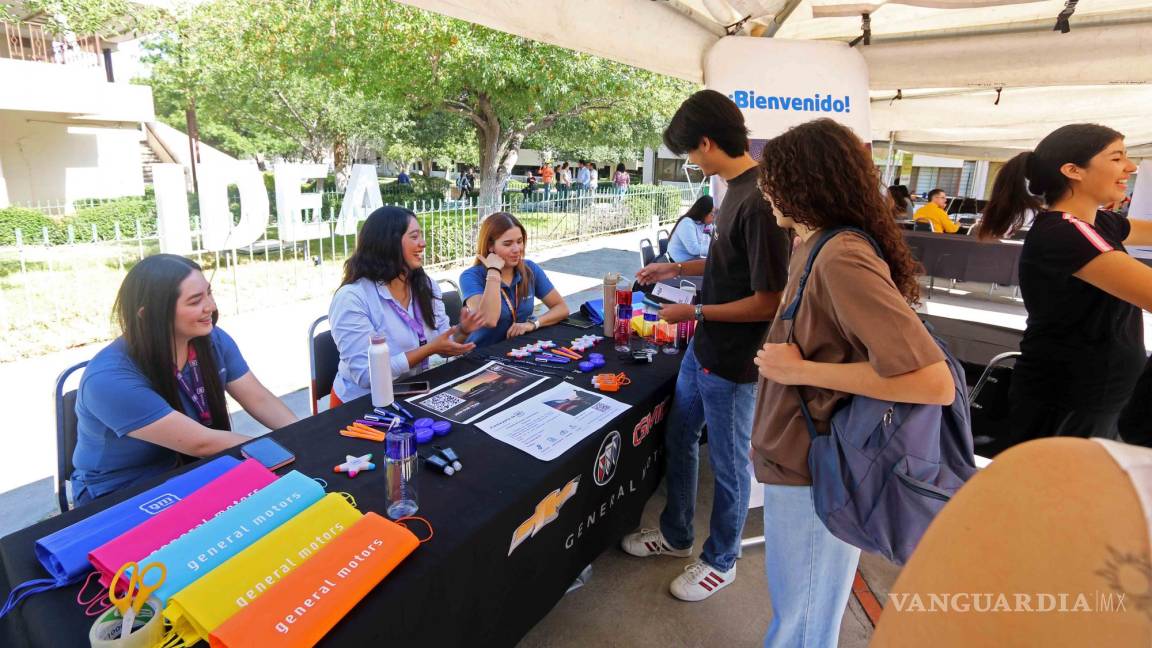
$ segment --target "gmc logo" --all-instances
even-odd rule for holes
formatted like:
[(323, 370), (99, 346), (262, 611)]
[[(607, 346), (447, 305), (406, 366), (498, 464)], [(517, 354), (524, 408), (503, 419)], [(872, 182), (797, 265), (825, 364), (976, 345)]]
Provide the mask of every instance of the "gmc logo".
[(643, 441), (647, 437), (653, 427), (663, 420), (670, 406), (671, 398), (670, 396), (654, 408), (655, 409), (638, 422), (634, 428), (632, 441), (635, 448)]

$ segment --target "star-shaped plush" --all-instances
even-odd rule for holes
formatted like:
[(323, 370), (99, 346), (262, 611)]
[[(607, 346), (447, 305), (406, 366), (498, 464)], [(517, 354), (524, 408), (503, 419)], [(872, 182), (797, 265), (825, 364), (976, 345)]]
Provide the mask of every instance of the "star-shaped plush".
[(335, 466), (334, 472), (342, 472), (347, 473), (350, 478), (354, 477), (361, 471), (368, 471), (376, 469), (376, 465), (371, 462), (372, 454), (371, 453), (357, 457), (350, 455), (346, 455), (346, 461), (339, 465)]

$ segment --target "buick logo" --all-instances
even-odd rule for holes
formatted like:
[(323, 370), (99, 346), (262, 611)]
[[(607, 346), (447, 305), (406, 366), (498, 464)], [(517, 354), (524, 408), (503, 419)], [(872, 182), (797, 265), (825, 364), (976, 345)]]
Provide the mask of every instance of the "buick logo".
[(597, 454), (593, 474), (595, 483), (600, 486), (606, 485), (613, 477), (619, 460), (621, 449), (621, 437), (618, 431), (612, 431), (604, 440)]

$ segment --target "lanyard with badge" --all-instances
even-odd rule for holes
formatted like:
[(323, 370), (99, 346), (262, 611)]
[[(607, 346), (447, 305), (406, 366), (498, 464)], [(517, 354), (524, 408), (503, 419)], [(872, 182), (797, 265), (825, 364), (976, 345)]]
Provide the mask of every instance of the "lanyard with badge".
[[(381, 299), (391, 307), (393, 311), (417, 337), (419, 347), (427, 345), (427, 340), (423, 325), (420, 320), (421, 316), (421, 312), (417, 301), (415, 295), (410, 295), (412, 307), (415, 316), (399, 306), (393, 299)], [(427, 359), (419, 364), (419, 368), (427, 368), (428, 364)]]
[(206, 426), (212, 423), (212, 416), (208, 403), (204, 383), (195, 348), (189, 344), (188, 348), (187, 365), (189, 372), (189, 378), (185, 377), (182, 371), (175, 369), (175, 375), (180, 389), (189, 397), (197, 411), (200, 422)]
[[(512, 300), (502, 286), (500, 289), (500, 293), (505, 305), (507, 305), (509, 309), (512, 320), (510, 327), (517, 323), (517, 312)], [(509, 286), (509, 293), (514, 289)]]
[(412, 298), (412, 307), (415, 313), (415, 317), (406, 310), (400, 307), (395, 301), (386, 299), (384, 301), (391, 307), (394, 312), (411, 330), (417, 337), (419, 346), (424, 346), (427, 342), (427, 340), (423, 325), (419, 320), (421, 316), (421, 312), (414, 295)]

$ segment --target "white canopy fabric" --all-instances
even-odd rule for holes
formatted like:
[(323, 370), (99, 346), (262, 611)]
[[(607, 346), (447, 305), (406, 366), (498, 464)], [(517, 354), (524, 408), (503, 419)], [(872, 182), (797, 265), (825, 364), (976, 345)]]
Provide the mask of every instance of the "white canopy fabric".
[[(979, 150), (998, 158), (1029, 146), (1058, 125), (1080, 121), (1101, 122), (1125, 133), (1130, 148), (1143, 151), (1152, 145), (1152, 0), (1095, 0), (1081, 3), (1068, 21), (1069, 33), (1053, 30), (1066, 2), (1062, 0), (625, 0), (400, 0), (408, 4), (526, 37), (700, 83), (705, 52), (728, 33), (778, 38), (852, 40), (862, 35), (862, 13), (869, 13), (870, 44), (857, 44), (869, 67), (874, 140), (893, 138), (928, 154), (963, 155)], [(786, 61), (764, 61), (764, 65), (782, 65)]]

